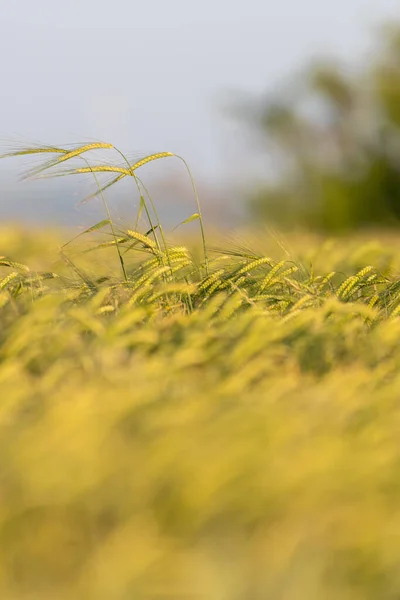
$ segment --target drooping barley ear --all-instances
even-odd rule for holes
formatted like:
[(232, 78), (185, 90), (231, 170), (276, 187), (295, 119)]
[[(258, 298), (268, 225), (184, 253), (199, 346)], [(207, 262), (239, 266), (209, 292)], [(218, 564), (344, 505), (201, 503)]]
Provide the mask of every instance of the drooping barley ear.
[(112, 149), (114, 145), (107, 143), (97, 142), (99, 143), (93, 143), (82, 146), (72, 151), (66, 153), (58, 158), (56, 162), (62, 162), (81, 155), (86, 152), (96, 149)]
[(263, 257), (246, 264), (234, 275), (238, 276), (256, 269), (265, 264), (269, 265), (271, 268), (274, 264), (274, 262), (271, 258), (267, 257)]
[(367, 266), (361, 270), (355, 275), (350, 277), (343, 282), (337, 291), (337, 296), (344, 301), (348, 300), (352, 293), (354, 293), (359, 287), (361, 280), (374, 269), (372, 266)]
[[(165, 274), (169, 271), (169, 266), (162, 266), (157, 269), (149, 273), (146, 273), (136, 281), (134, 282), (133, 289), (134, 292), (137, 292), (140, 288), (145, 287), (149, 288), (153, 282), (161, 276)], [(131, 300), (132, 302), (132, 297)]]
[(4, 158), (20, 156), (40, 154), (47, 153), (61, 153), (63, 154), (68, 152), (68, 150), (60, 148), (54, 147), (37, 147), (39, 148), (32, 147), (24, 148), (20, 150), (10, 152), (0, 155), (0, 158)]
[(199, 284), (198, 289), (201, 293), (205, 291), (212, 286), (215, 282), (219, 280), (221, 276), (225, 273), (225, 269), (223, 268), (214, 272), (212, 275), (208, 276)]
[(126, 176), (130, 176), (131, 174), (130, 170), (121, 167), (108, 165), (95, 165), (91, 166), (73, 169), (69, 171), (64, 171), (63, 174), (75, 174), (73, 173), (80, 174), (92, 173), (111, 172), (120, 173)]
[(157, 250), (157, 246), (156, 243), (147, 236), (139, 232), (131, 230), (127, 230), (127, 232), (126, 232), (129, 237), (139, 241), (147, 248), (152, 250), (153, 252)]
[(279, 275), (277, 275), (279, 270), (286, 264), (286, 260), (282, 260), (274, 265), (271, 269), (268, 274), (262, 281), (259, 287), (259, 294), (263, 293), (264, 290), (275, 281), (275, 278)]
[(319, 282), (317, 287), (317, 291), (318, 293), (322, 293), (323, 288), (330, 283), (332, 279), (336, 274), (335, 270), (329, 273), (329, 274), (322, 278), (322, 281)]
[(2, 279), (0, 281), (0, 290), (2, 290), (6, 288), (11, 281), (20, 276), (20, 273), (19, 273), (15, 271), (9, 274)]
[(170, 152), (160, 152), (162, 153), (158, 153), (150, 155), (138, 161), (131, 166), (131, 170), (134, 171), (141, 167), (142, 166), (152, 161), (163, 158), (176, 156), (174, 154)]

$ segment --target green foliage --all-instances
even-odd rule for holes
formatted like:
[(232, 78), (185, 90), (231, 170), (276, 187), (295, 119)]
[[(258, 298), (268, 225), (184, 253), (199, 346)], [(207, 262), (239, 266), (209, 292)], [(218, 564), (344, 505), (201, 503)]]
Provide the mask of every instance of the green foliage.
[(306, 69), (290, 88), (266, 98), (256, 107), (250, 107), (250, 114), (253, 126), (266, 142), (268, 153), (276, 157), (280, 166), (275, 175), (275, 182), (254, 192), (249, 201), (255, 216), (290, 226), (301, 224), (321, 230), (338, 232), (363, 227), (386, 225), (398, 225), (400, 214), (400, 31), (398, 25), (383, 29), (380, 45), (374, 55), (374, 59), (366, 58), (364, 68), (354, 75), (335, 64), (318, 64)]

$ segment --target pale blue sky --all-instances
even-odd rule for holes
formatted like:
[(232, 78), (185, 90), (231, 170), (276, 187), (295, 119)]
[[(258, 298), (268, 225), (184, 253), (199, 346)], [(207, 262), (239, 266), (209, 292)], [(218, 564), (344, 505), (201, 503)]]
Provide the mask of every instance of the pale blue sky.
[[(353, 61), (367, 46), (374, 26), (384, 19), (400, 17), (398, 0), (257, 0), (204, 0), (197, 2), (178, 0), (71, 0), (62, 3), (51, 0), (0, 0), (0, 74), (1, 88), (0, 137), (47, 143), (65, 143), (95, 138), (112, 142), (125, 150), (137, 153), (168, 150), (185, 155), (197, 179), (222, 180), (237, 170), (237, 160), (243, 150), (238, 130), (221, 116), (221, 106), (230, 96), (234, 101), (236, 92), (261, 92), (272, 87), (284, 76), (316, 54), (337, 55)], [(33, 184), (18, 184), (15, 177), (22, 164), (15, 160), (0, 165), (0, 217), (11, 214), (6, 207), (10, 195), (28, 193)], [(29, 203), (23, 202), (24, 210), (29, 212)]]

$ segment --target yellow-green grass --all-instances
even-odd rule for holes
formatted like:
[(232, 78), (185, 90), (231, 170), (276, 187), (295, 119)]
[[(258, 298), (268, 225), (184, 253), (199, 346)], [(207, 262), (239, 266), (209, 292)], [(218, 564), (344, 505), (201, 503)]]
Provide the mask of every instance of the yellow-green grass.
[[(141, 258), (127, 262), (128, 284), (115, 273), (114, 255), (93, 259), (113, 248), (80, 255), (75, 242), (64, 249), (73, 266), (56, 254), (56, 234), (6, 231), (0, 235), (2, 253), (21, 264), (0, 266), (2, 282), (11, 273), (19, 274), (3, 285), (0, 318), (0, 597), (10, 599), (58, 599), (203, 598), (207, 599), (306, 598), (396, 598), (399, 592), (400, 530), (400, 412), (399, 287), (395, 273), (400, 254), (395, 245), (357, 246), (353, 240), (338, 240), (325, 247), (293, 238), (298, 254), (288, 257), (278, 245), (269, 248), (275, 259), (256, 261), (251, 257), (213, 254), (210, 266), (223, 288), (207, 296), (207, 279), (187, 263), (172, 276), (167, 269), (148, 283), (138, 263), (155, 259), (132, 248)], [(259, 295), (259, 286), (283, 258), (287, 260)], [(312, 273), (306, 260), (313, 254), (326, 269)], [(358, 275), (362, 256), (384, 273), (370, 269)], [(60, 278), (45, 279), (41, 270), (62, 274)], [(191, 253), (177, 251), (184, 264)], [(336, 266), (341, 272), (324, 281)], [(296, 265), (299, 271), (278, 276)], [(21, 266), (34, 263), (34, 272)]]
[[(0, 416), (0, 598), (7, 600), (144, 600), (201, 598), (207, 600), (397, 599), (400, 594), (400, 280), (400, 243), (379, 233), (325, 241), (303, 233), (281, 238), (246, 231), (209, 243), (206, 262), (198, 244), (164, 232), (164, 240), (145, 227), (114, 231), (108, 222), (71, 242), (63, 232), (0, 231)], [(123, 273), (115, 253), (116, 240), (124, 266)]]

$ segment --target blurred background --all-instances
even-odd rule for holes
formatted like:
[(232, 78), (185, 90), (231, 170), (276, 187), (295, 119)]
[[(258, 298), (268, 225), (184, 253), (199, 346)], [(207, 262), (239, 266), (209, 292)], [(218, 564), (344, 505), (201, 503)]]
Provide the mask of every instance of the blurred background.
[[(65, 144), (103, 140), (137, 156), (168, 150), (183, 156), (191, 167), (208, 221), (221, 227), (254, 222), (277, 223), (282, 229), (302, 225), (323, 231), (340, 231), (354, 228), (397, 225), (400, 214), (400, 14), (397, 0), (338, 0), (334, 4), (313, 0), (247, 0), (205, 0), (201, 3), (189, 3), (182, 0), (139, 2), (116, 0), (112, 3), (92, 0), (71, 0), (62, 7), (49, 0), (37, 0), (33, 3), (3, 3), (0, 25), (0, 51), (1, 101), (0, 132), (2, 149), (7, 150), (15, 143)], [(78, 204), (93, 183), (78, 178), (20, 182), (18, 178), (25, 165), (20, 159), (0, 160), (0, 216), (3, 221), (68, 225), (91, 223), (101, 203)], [(142, 176), (151, 189), (164, 220), (175, 223), (194, 211), (189, 179), (180, 162), (170, 159), (144, 166)], [(110, 191), (117, 217), (133, 214), (138, 202), (132, 185)]]

